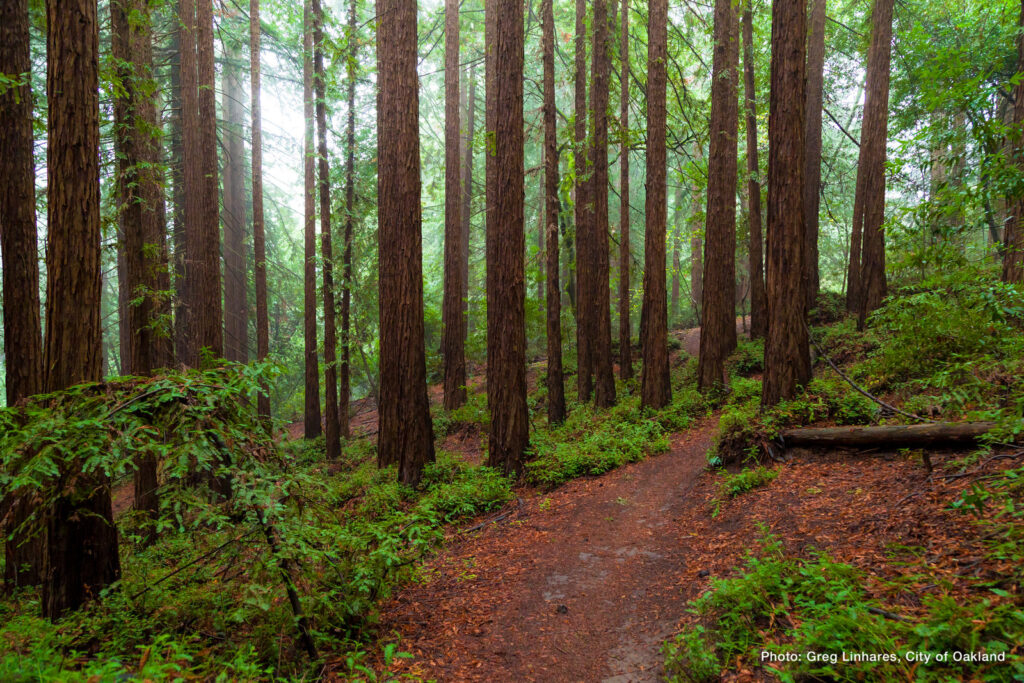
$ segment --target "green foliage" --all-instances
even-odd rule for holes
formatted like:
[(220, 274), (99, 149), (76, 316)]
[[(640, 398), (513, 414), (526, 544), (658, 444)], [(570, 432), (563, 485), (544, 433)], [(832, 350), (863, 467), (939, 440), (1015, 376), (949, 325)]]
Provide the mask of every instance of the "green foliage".
[[(666, 669), (672, 681), (710, 681), (735, 668), (764, 665), (762, 651), (795, 659), (765, 669), (785, 680), (903, 680), (944, 681), (952, 678), (982, 676), (987, 680), (1013, 680), (1024, 674), (1024, 658), (1009, 653), (1024, 637), (1024, 613), (1011, 604), (995, 604), (986, 598), (962, 605), (947, 596), (924, 598), (924, 613), (919, 619), (889, 620), (865, 589), (865, 576), (852, 566), (832, 561), (827, 554), (819, 553), (806, 560), (787, 557), (779, 540), (766, 534), (757, 554), (749, 553), (739, 576), (714, 580), (711, 589), (689, 605), (698, 622), (665, 643)], [(955, 652), (1007, 653), (1007, 663), (961, 662), (954, 659), (915, 664), (906, 658), (908, 652)], [(843, 653), (894, 654), (893, 661), (842, 661)], [(816, 653), (821, 656), (813, 660), (807, 653)]]
[(728, 360), (727, 366), (735, 375), (745, 376), (764, 371), (764, 339), (740, 339), (735, 350)]
[(716, 494), (712, 501), (712, 517), (717, 516), (723, 499), (736, 497), (756, 488), (766, 485), (775, 479), (780, 471), (762, 466), (752, 468), (745, 468), (736, 473), (723, 473), (722, 477), (716, 483)]
[[(350, 638), (359, 638), (378, 600), (411, 574), (412, 566), (441, 541), (443, 524), (496, 508), (511, 498), (510, 482), (489, 468), (471, 466), (444, 452), (426, 470), (419, 492), (397, 483), (394, 469), (378, 470), (368, 441), (349, 443), (337, 465), (323, 462), (321, 441), (278, 446), (263, 430), (248, 403), (236, 399), (256, 390), (260, 374), (241, 365), (220, 370), (76, 387), (0, 413), (6, 429), (0, 437), (4, 467), (0, 476), (5, 489), (47, 501), (66, 485), (58, 473), (85, 466), (109, 473), (116, 487), (130, 476), (134, 455), (141, 450), (159, 454), (162, 463), (161, 512), (155, 524), (160, 536), (152, 546), (135, 545), (141, 516), (127, 513), (117, 520), (122, 536), (122, 578), (113, 591), (51, 626), (39, 620), (37, 594), (26, 591), (0, 603), (1, 679), (30, 675), (47, 680), (81, 680), (97, 674), (102, 680), (127, 675), (162, 679), (178, 673), (214, 680), (248, 680), (309, 675), (314, 665), (294, 649), (295, 620), (285, 594), (281, 571), (287, 565), (315, 640), (321, 647), (344, 651)], [(222, 504), (188, 483), (191, 470), (205, 467), (232, 480), (233, 497)], [(29, 532), (39, 525), (30, 519)]]

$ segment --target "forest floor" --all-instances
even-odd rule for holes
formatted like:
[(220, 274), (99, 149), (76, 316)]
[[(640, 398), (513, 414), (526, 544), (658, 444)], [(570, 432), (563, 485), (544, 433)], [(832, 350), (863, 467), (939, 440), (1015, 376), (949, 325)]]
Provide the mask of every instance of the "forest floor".
[[(397, 642), (397, 650), (413, 655), (377, 667), (418, 679), (449, 681), (655, 681), (664, 676), (662, 642), (696, 620), (687, 603), (712, 587), (712, 580), (731, 575), (766, 532), (781, 540), (787, 553), (803, 557), (821, 549), (881, 580), (867, 583), (873, 597), (911, 616), (928, 592), (969, 596), (977, 579), (1007, 571), (985, 560), (985, 546), (972, 525), (949, 506), (971, 481), (937, 474), (956, 453), (932, 452), (936, 474), (928, 473), (919, 458), (905, 453), (789, 450), (790, 459), (771, 483), (733, 499), (722, 496), (721, 473), (708, 469), (706, 456), (717, 430), (717, 413), (672, 436), (670, 451), (598, 477), (577, 479), (553, 490), (525, 486), (506, 507), (448, 532), (444, 549), (417, 570), (416, 578), (381, 606), (377, 631), (380, 642)], [(481, 433), (457, 432), (448, 436), (443, 447), (479, 460)], [(697, 354), (699, 329), (677, 332), (684, 353)], [(1015, 465), (1012, 461), (996, 458), (982, 463), (972, 477)], [(766, 669), (739, 670), (731, 680), (763, 680)], [(903, 581), (909, 590), (892, 595), (892, 581)]]

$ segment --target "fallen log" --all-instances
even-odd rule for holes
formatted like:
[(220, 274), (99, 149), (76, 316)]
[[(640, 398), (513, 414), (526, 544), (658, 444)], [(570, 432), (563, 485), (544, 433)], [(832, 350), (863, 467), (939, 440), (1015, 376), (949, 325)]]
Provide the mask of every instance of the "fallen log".
[(906, 425), (830, 427), (824, 428), (798, 428), (784, 430), (779, 434), (784, 446), (827, 447), (868, 447), (883, 446), (900, 447), (950, 443), (956, 444), (973, 443), (996, 426), (994, 422), (969, 422), (965, 423), (937, 423)]

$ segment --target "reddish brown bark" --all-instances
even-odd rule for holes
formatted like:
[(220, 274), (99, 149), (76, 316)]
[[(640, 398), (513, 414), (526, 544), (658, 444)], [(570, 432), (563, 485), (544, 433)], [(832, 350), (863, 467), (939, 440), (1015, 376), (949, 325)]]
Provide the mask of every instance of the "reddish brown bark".
[(223, 199), (222, 220), (224, 233), (224, 356), (226, 360), (243, 363), (248, 362), (248, 315), (245, 233), (246, 213), (243, 124), (241, 77), (239, 65), (240, 47), (232, 36), (224, 36), (225, 54), (222, 83), (222, 110), (225, 121), (223, 128)]
[(543, 208), (545, 220), (547, 269), (546, 292), (547, 370), (547, 411), (549, 423), (554, 424), (563, 422), (566, 414), (562, 357), (561, 318), (561, 306), (559, 280), (559, 228), (558, 224), (559, 204), (558, 156), (556, 130), (556, 111), (554, 77), (554, 31), (553, 0), (542, 0), (541, 12), (542, 16), (544, 124), (544, 203)]
[(631, 340), (630, 309), (630, 229), (629, 136), (628, 132), (629, 114), (629, 0), (622, 0), (621, 14), (620, 59), (620, 124), (622, 131), (620, 159), (620, 213), (619, 276), (619, 358), (621, 379), (627, 380), (633, 377)]
[(463, 199), (461, 191), (459, 89), (459, 0), (446, 0), (445, 17), (445, 202), (444, 279), (442, 353), (444, 365), (444, 408), (452, 411), (466, 402), (465, 322), (462, 299), (463, 289), (463, 222), (461, 216)]
[(313, 45), (312, 13), (311, 0), (305, 0), (303, 8), (303, 87), (305, 134), (304, 151), (304, 385), (304, 435), (306, 439), (315, 439), (322, 433), (317, 332), (316, 233), (316, 184), (314, 140)]
[(419, 151), (416, 4), (415, 0), (377, 0), (378, 116), (378, 228), (380, 347), (380, 382), (378, 460), (380, 466), (398, 465), (400, 481), (413, 486), (419, 482), (424, 464), (434, 459), (433, 435), (426, 385), (423, 310), (420, 155)]
[(806, 6), (804, 0), (775, 0), (772, 17), (771, 82), (769, 112), (768, 206), (766, 264), (766, 286), (768, 310), (768, 334), (766, 338), (762, 406), (770, 406), (785, 398), (792, 398), (810, 379), (811, 373), (802, 283), (804, 248), (803, 203), (805, 74)]
[[(27, 76), (21, 84), (0, 93), (0, 249), (2, 253), (4, 342), (6, 401), (8, 406), (43, 390), (42, 337), (41, 330), (34, 180), (32, 95), (29, 78), (31, 69), (28, 0), (13, 0), (0, 5), (0, 73)], [(40, 544), (22, 533), (5, 542), (4, 584), (10, 588), (40, 583)], [(7, 499), (3, 504), (13, 504), (6, 527), (0, 530), (5, 536), (24, 522), (31, 510), (27, 501)]]
[(751, 301), (750, 334), (751, 338), (763, 338), (767, 331), (767, 310), (763, 265), (763, 244), (761, 210), (761, 190), (758, 154), (756, 112), (756, 96), (753, 49), (752, 11), (749, 1), (744, 8), (742, 22), (746, 127), (747, 186), (748, 190), (747, 203), (749, 227), (748, 232), (748, 245)]
[(865, 108), (861, 145), (861, 160), (857, 175), (864, 174), (862, 244), (859, 305), (859, 327), (863, 327), (866, 314), (880, 306), (886, 292), (884, 233), (885, 185), (885, 169), (893, 10), (894, 0), (876, 0), (872, 15), (872, 36), (867, 65)]
[[(48, 185), (47, 282), (46, 309), (47, 331), (44, 351), (44, 390), (57, 391), (78, 383), (101, 380), (101, 349), (100, 300), (101, 296), (100, 237), (98, 25), (96, 2), (47, 0), (47, 96), (49, 101), (47, 163), (50, 181)], [(97, 596), (102, 589), (118, 579), (120, 572), (116, 530), (113, 524), (109, 484), (103, 473), (82, 474), (80, 462), (63, 462), (59, 467), (57, 486), (58, 497), (46, 516), (47, 537), (43, 562), (42, 614), (53, 620)]]
[(487, 7), (492, 27), (494, 57), (487, 65), (494, 70), (487, 82), (493, 89), (488, 95), (494, 127), (487, 130), (494, 149), (487, 157), (495, 182), (488, 184), (487, 257), (487, 290), (490, 294), (487, 311), (487, 382), (488, 404), (491, 415), (487, 464), (508, 473), (522, 472), (528, 441), (529, 419), (526, 400), (524, 239), (524, 167), (523, 100), (524, 36), (523, 4), (517, 0), (496, 0)]
[(312, 0), (314, 55), (314, 71), (316, 103), (315, 108), (318, 143), (319, 205), (320, 212), (321, 250), (323, 266), (324, 349), (325, 429), (326, 455), (331, 461), (341, 456), (340, 435), (341, 431), (338, 398), (337, 338), (336, 327), (333, 267), (334, 263), (331, 228), (331, 206), (327, 138), (326, 93), (326, 79), (324, 61), (324, 13), (320, 0)]
[(819, 287), (818, 248), (822, 138), (823, 74), (825, 44), (826, 0), (812, 0), (807, 49), (807, 79), (805, 133), (805, 176), (804, 195), (805, 229), (804, 287), (806, 294), (806, 306), (809, 311), (816, 307)]
[(358, 52), (356, 6), (356, 0), (351, 0), (349, 7), (348, 35), (350, 52), (346, 67), (347, 92), (346, 159), (345, 219), (341, 311), (341, 353), (339, 377), (340, 391), (339, 407), (340, 427), (340, 435), (344, 438), (350, 437), (349, 411), (351, 390), (350, 385), (351, 305), (352, 273), (352, 246), (355, 217), (354, 157), (355, 153), (355, 96), (357, 56)]
[[(266, 262), (262, 170), (262, 146), (260, 45), (261, 41), (259, 13), (259, 0), (250, 0), (250, 74), (251, 80), (250, 99), (252, 138), (252, 209), (254, 256), (254, 286), (256, 301), (256, 324), (257, 360), (263, 362), (269, 353), (269, 320), (267, 296)], [(265, 418), (270, 418), (270, 406), (268, 390), (265, 384), (257, 399), (258, 414)]]
[(463, 273), (462, 283), (463, 287), (461, 299), (464, 321), (463, 325), (464, 341), (468, 337), (469, 259), (469, 252), (472, 210), (473, 186), (473, 149), (475, 130), (476, 89), (475, 64), (470, 67), (468, 96), (466, 98), (466, 132), (464, 142), (464, 154), (462, 170), (463, 177), (462, 186), (461, 234), (462, 238), (462, 261), (461, 265)]
[[(169, 281), (164, 215), (163, 175), (160, 169), (160, 142), (156, 106), (153, 96), (152, 24), (148, 5), (138, 0), (122, 0), (111, 3), (111, 49), (122, 88), (121, 95), (114, 100), (118, 219), (121, 241), (120, 262), (124, 264), (120, 292), (126, 303), (121, 309), (122, 342), (121, 347), (122, 373), (147, 376), (158, 368), (170, 365), (172, 352), (170, 331), (160, 326), (168, 311), (165, 294)], [(153, 453), (141, 452), (136, 456), (134, 477), (134, 507), (155, 519), (159, 509), (157, 459)]]
[(648, 82), (647, 87), (648, 109), (647, 163), (644, 294), (642, 309), (640, 337), (643, 363), (641, 382), (641, 406), (657, 409), (664, 407), (671, 399), (667, 339), (666, 245), (665, 240), (667, 215), (666, 192), (666, 120), (667, 0), (652, 0), (649, 4), (648, 31)]
[(724, 362), (736, 345), (735, 304), (735, 250), (738, 116), (737, 99), (738, 36), (736, 11), (731, 0), (716, 0), (714, 22), (715, 43), (713, 55), (712, 98), (705, 240), (704, 293), (702, 305), (700, 347), (698, 370), (698, 388), (703, 391), (723, 386), (727, 381)]
[[(1007, 198), (1006, 204), (1011, 207), (1011, 215), (1007, 221), (1003, 246), (1002, 279), (1006, 282), (1019, 284), (1024, 283), (1024, 195), (1019, 194)], [(1012, 137), (1012, 151), (1014, 160), (1019, 168), (1024, 168), (1024, 116), (1024, 81), (1019, 81), (1014, 88), (1013, 122), (1017, 133)], [(1018, 23), (1017, 46), (1017, 72), (1024, 72), (1024, 2), (1022, 2)]]
[(577, 394), (581, 402), (589, 401), (593, 391), (593, 367), (591, 343), (589, 332), (591, 287), (589, 283), (589, 234), (592, 217), (589, 177), (590, 173), (586, 142), (587, 138), (587, 95), (586, 0), (576, 0), (575, 41), (574, 106), (575, 126), (574, 130), (575, 200), (574, 210), (576, 254), (575, 253), (577, 340)]
[(590, 316), (588, 337), (595, 377), (594, 402), (597, 407), (610, 407), (616, 403), (616, 394), (612, 360), (609, 274), (608, 159), (608, 119), (610, 57), (608, 51), (609, 17), (607, 0), (595, 0), (592, 61), (591, 104), (594, 131), (590, 152), (592, 212), (588, 223), (589, 297)]
[(223, 357), (223, 319), (221, 291), (219, 209), (218, 145), (216, 127), (216, 107), (212, 0), (198, 0), (196, 4), (196, 47), (198, 78), (198, 113), (200, 128), (201, 208), (201, 229), (194, 260), (199, 267), (200, 276), (191, 290), (196, 303), (195, 336), (200, 354), (204, 348), (215, 358)]

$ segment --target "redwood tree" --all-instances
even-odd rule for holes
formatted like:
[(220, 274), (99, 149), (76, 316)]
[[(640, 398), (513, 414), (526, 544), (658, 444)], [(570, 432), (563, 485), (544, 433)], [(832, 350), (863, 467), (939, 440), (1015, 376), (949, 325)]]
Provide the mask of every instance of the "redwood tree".
[(347, 439), (350, 434), (349, 416), (350, 394), (350, 371), (352, 260), (352, 246), (355, 217), (354, 157), (355, 153), (355, 100), (357, 43), (356, 36), (357, 27), (356, 8), (356, 0), (351, 0), (349, 7), (348, 29), (349, 55), (346, 66), (347, 96), (346, 151), (345, 225), (344, 232), (342, 288), (341, 315), (341, 354), (339, 374), (340, 394), (339, 406), (340, 426), (340, 435)]
[(711, 120), (705, 238), (704, 295), (702, 305), (700, 347), (698, 370), (698, 388), (704, 391), (723, 385), (726, 380), (724, 362), (736, 345), (735, 298), (735, 196), (737, 180), (737, 134), (738, 130), (737, 85), (738, 43), (736, 11), (731, 0), (715, 0)]
[[(1006, 224), (1003, 255), (1002, 279), (1007, 282), (1020, 284), (1024, 282), (1024, 193), (1017, 196), (1008, 198), (1007, 204), (1012, 208), (1012, 214)], [(1016, 132), (1013, 142), (1013, 153), (1018, 167), (1024, 168), (1024, 81), (1018, 81), (1014, 88), (1013, 120)], [(1022, 1), (1018, 24), (1017, 45), (1017, 72), (1024, 72), (1024, 3)]]
[(670, 402), (671, 396), (667, 341), (666, 234), (667, 209), (666, 198), (666, 120), (667, 0), (652, 0), (649, 4), (648, 29), (648, 80), (647, 87), (648, 109), (647, 158), (644, 295), (642, 307), (640, 336), (643, 364), (641, 380), (641, 405), (655, 409), (662, 408)]
[(325, 411), (325, 426), (326, 456), (333, 461), (341, 455), (337, 376), (337, 345), (333, 269), (333, 253), (331, 229), (331, 208), (327, 137), (326, 94), (326, 79), (324, 63), (324, 12), (320, 0), (312, 0), (314, 53), (314, 67), (318, 145), (319, 200), (321, 237), (321, 253), (323, 262), (324, 337)]
[(630, 234), (629, 131), (629, 26), (628, 22), (629, 0), (622, 0), (621, 12), (620, 61), (620, 123), (621, 131), (620, 172), (620, 233), (619, 256), (619, 356), (621, 380), (629, 380), (633, 375), (631, 345), (630, 304)]
[[(46, 304), (47, 331), (44, 350), (44, 391), (58, 391), (79, 383), (101, 380), (101, 313), (98, 31), (96, 3), (47, 0), (47, 12), (48, 182), (47, 281)], [(61, 463), (56, 478), (56, 498), (46, 516), (47, 537), (43, 562), (42, 614), (52, 620), (79, 606), (119, 578), (120, 572), (116, 529), (113, 522), (109, 482), (102, 470), (85, 473), (76, 457)]]
[(306, 439), (313, 439), (321, 435), (321, 419), (319, 367), (317, 348), (316, 253), (316, 185), (314, 143), (313, 43), (312, 13), (311, 0), (305, 0), (303, 8), (303, 91), (305, 134), (304, 151), (304, 377), (305, 382), (304, 401), (304, 435)]
[[(848, 302), (859, 316), (859, 325), (862, 326), (866, 313), (878, 307), (885, 295), (884, 240), (885, 169), (893, 7), (893, 0), (876, 0), (872, 13), (872, 32), (867, 61), (864, 113), (860, 145), (851, 242)], [(853, 245), (858, 237), (861, 244)]]
[(589, 400), (593, 391), (593, 376), (592, 343), (589, 335), (590, 301), (588, 236), (592, 219), (592, 207), (589, 193), (590, 187), (587, 149), (586, 144), (587, 135), (586, 8), (586, 0), (576, 0), (575, 37), (574, 110), (574, 143), (575, 187), (574, 210), (576, 253), (575, 257), (577, 293), (576, 305), (577, 339), (577, 394), (581, 402)]
[(561, 306), (559, 280), (559, 232), (558, 225), (559, 203), (558, 156), (556, 130), (556, 111), (554, 77), (554, 31), (553, 0), (543, 0), (541, 8), (542, 19), (544, 150), (544, 217), (547, 266), (546, 295), (547, 369), (546, 385), (548, 394), (547, 407), (549, 423), (556, 424), (564, 421), (566, 412), (565, 403), (562, 355), (561, 320)]
[(399, 480), (412, 486), (419, 482), (424, 464), (434, 459), (433, 433), (427, 393), (423, 312), (420, 155), (419, 150), (417, 52), (417, 12), (415, 0), (377, 0), (376, 7), (379, 22), (377, 36), (378, 82), (377, 120), (378, 134), (378, 230), (380, 349), (380, 382), (378, 460), (380, 466), (398, 465)]
[(528, 421), (525, 348), (524, 207), (523, 71), (524, 67), (524, 31), (523, 4), (518, 0), (494, 0), (486, 9), (492, 29), (494, 54), (487, 67), (494, 70), (487, 80), (491, 89), (487, 97), (493, 114), (488, 124), (488, 136), (493, 148), (486, 157), (495, 182), (487, 184), (488, 205), (486, 251), (488, 304), (487, 313), (487, 391), (491, 422), (488, 445), (488, 465), (509, 473), (522, 471), (528, 440)]
[[(252, 209), (254, 256), (254, 279), (256, 303), (256, 322), (257, 360), (263, 362), (269, 353), (269, 320), (267, 296), (266, 260), (262, 176), (262, 144), (260, 56), (261, 32), (259, 17), (259, 0), (250, 0), (250, 74), (251, 78), (250, 99), (252, 138)], [(269, 393), (264, 385), (257, 399), (258, 412), (262, 417), (270, 418)]]
[[(171, 364), (173, 352), (170, 332), (160, 323), (169, 311), (165, 294), (169, 281), (165, 231), (163, 181), (158, 120), (153, 90), (152, 24), (148, 3), (143, 0), (115, 0), (111, 5), (111, 49), (122, 88), (114, 101), (118, 216), (124, 279), (118, 284), (128, 304), (122, 308), (122, 371), (127, 374), (146, 375)], [(153, 453), (141, 452), (136, 457), (134, 477), (134, 507), (156, 518), (159, 505), (157, 494), (157, 458)]]
[(245, 194), (244, 146), (243, 114), (241, 100), (240, 47), (233, 36), (225, 34), (222, 87), (222, 110), (225, 121), (223, 129), (223, 206), (222, 210), (224, 233), (224, 356), (226, 360), (243, 363), (248, 362), (248, 289), (245, 244), (245, 229), (247, 208)]
[(816, 306), (819, 287), (818, 249), (822, 145), (823, 70), (825, 53), (826, 0), (812, 0), (807, 49), (805, 144), (804, 198), (805, 230), (804, 286), (806, 294), (806, 306), (809, 311)]
[(459, 0), (446, 0), (445, 11), (445, 211), (443, 325), (442, 352), (444, 367), (444, 408), (452, 411), (466, 402), (465, 320), (462, 299), (464, 288), (462, 280), (464, 275), (463, 266), (462, 205), (460, 155), (459, 74)]
[(608, 407), (614, 405), (616, 397), (611, 348), (611, 337), (608, 234), (609, 230), (608, 207), (608, 113), (610, 60), (608, 49), (609, 20), (607, 0), (595, 0), (593, 38), (591, 96), (591, 110), (594, 122), (593, 140), (590, 149), (590, 197), (593, 208), (587, 223), (587, 247), (589, 302), (588, 338), (595, 377), (594, 400), (596, 407)]
[(782, 399), (793, 397), (811, 378), (807, 328), (804, 316), (804, 292), (802, 285), (804, 249), (803, 198), (804, 141), (806, 6), (804, 0), (775, 0), (772, 16), (771, 72), (769, 112), (768, 209), (766, 256), (766, 280), (768, 323), (765, 351), (762, 406), (772, 406)]
[[(2, 255), (4, 346), (6, 403), (10, 407), (23, 398), (42, 392), (43, 376), (34, 179), (32, 94), (28, 77), (23, 82), (0, 92), (0, 241), (0, 251)], [(31, 69), (28, 0), (11, 0), (0, 5), (0, 73), (15, 75), (30, 75)], [(9, 587), (37, 584), (40, 580), (40, 546), (20, 534), (5, 542), (6, 556), (4, 582)], [(23, 522), (31, 509), (28, 500), (7, 501), (15, 506), (9, 512), (8, 526), (1, 530), (5, 535)]]
[(763, 265), (763, 245), (761, 211), (761, 191), (757, 136), (756, 97), (752, 29), (752, 3), (748, 0), (743, 11), (742, 24), (746, 126), (746, 151), (748, 179), (747, 184), (748, 191), (747, 202), (749, 227), (748, 232), (749, 269), (751, 284), (751, 304), (750, 337), (763, 339), (767, 330), (767, 309)]

